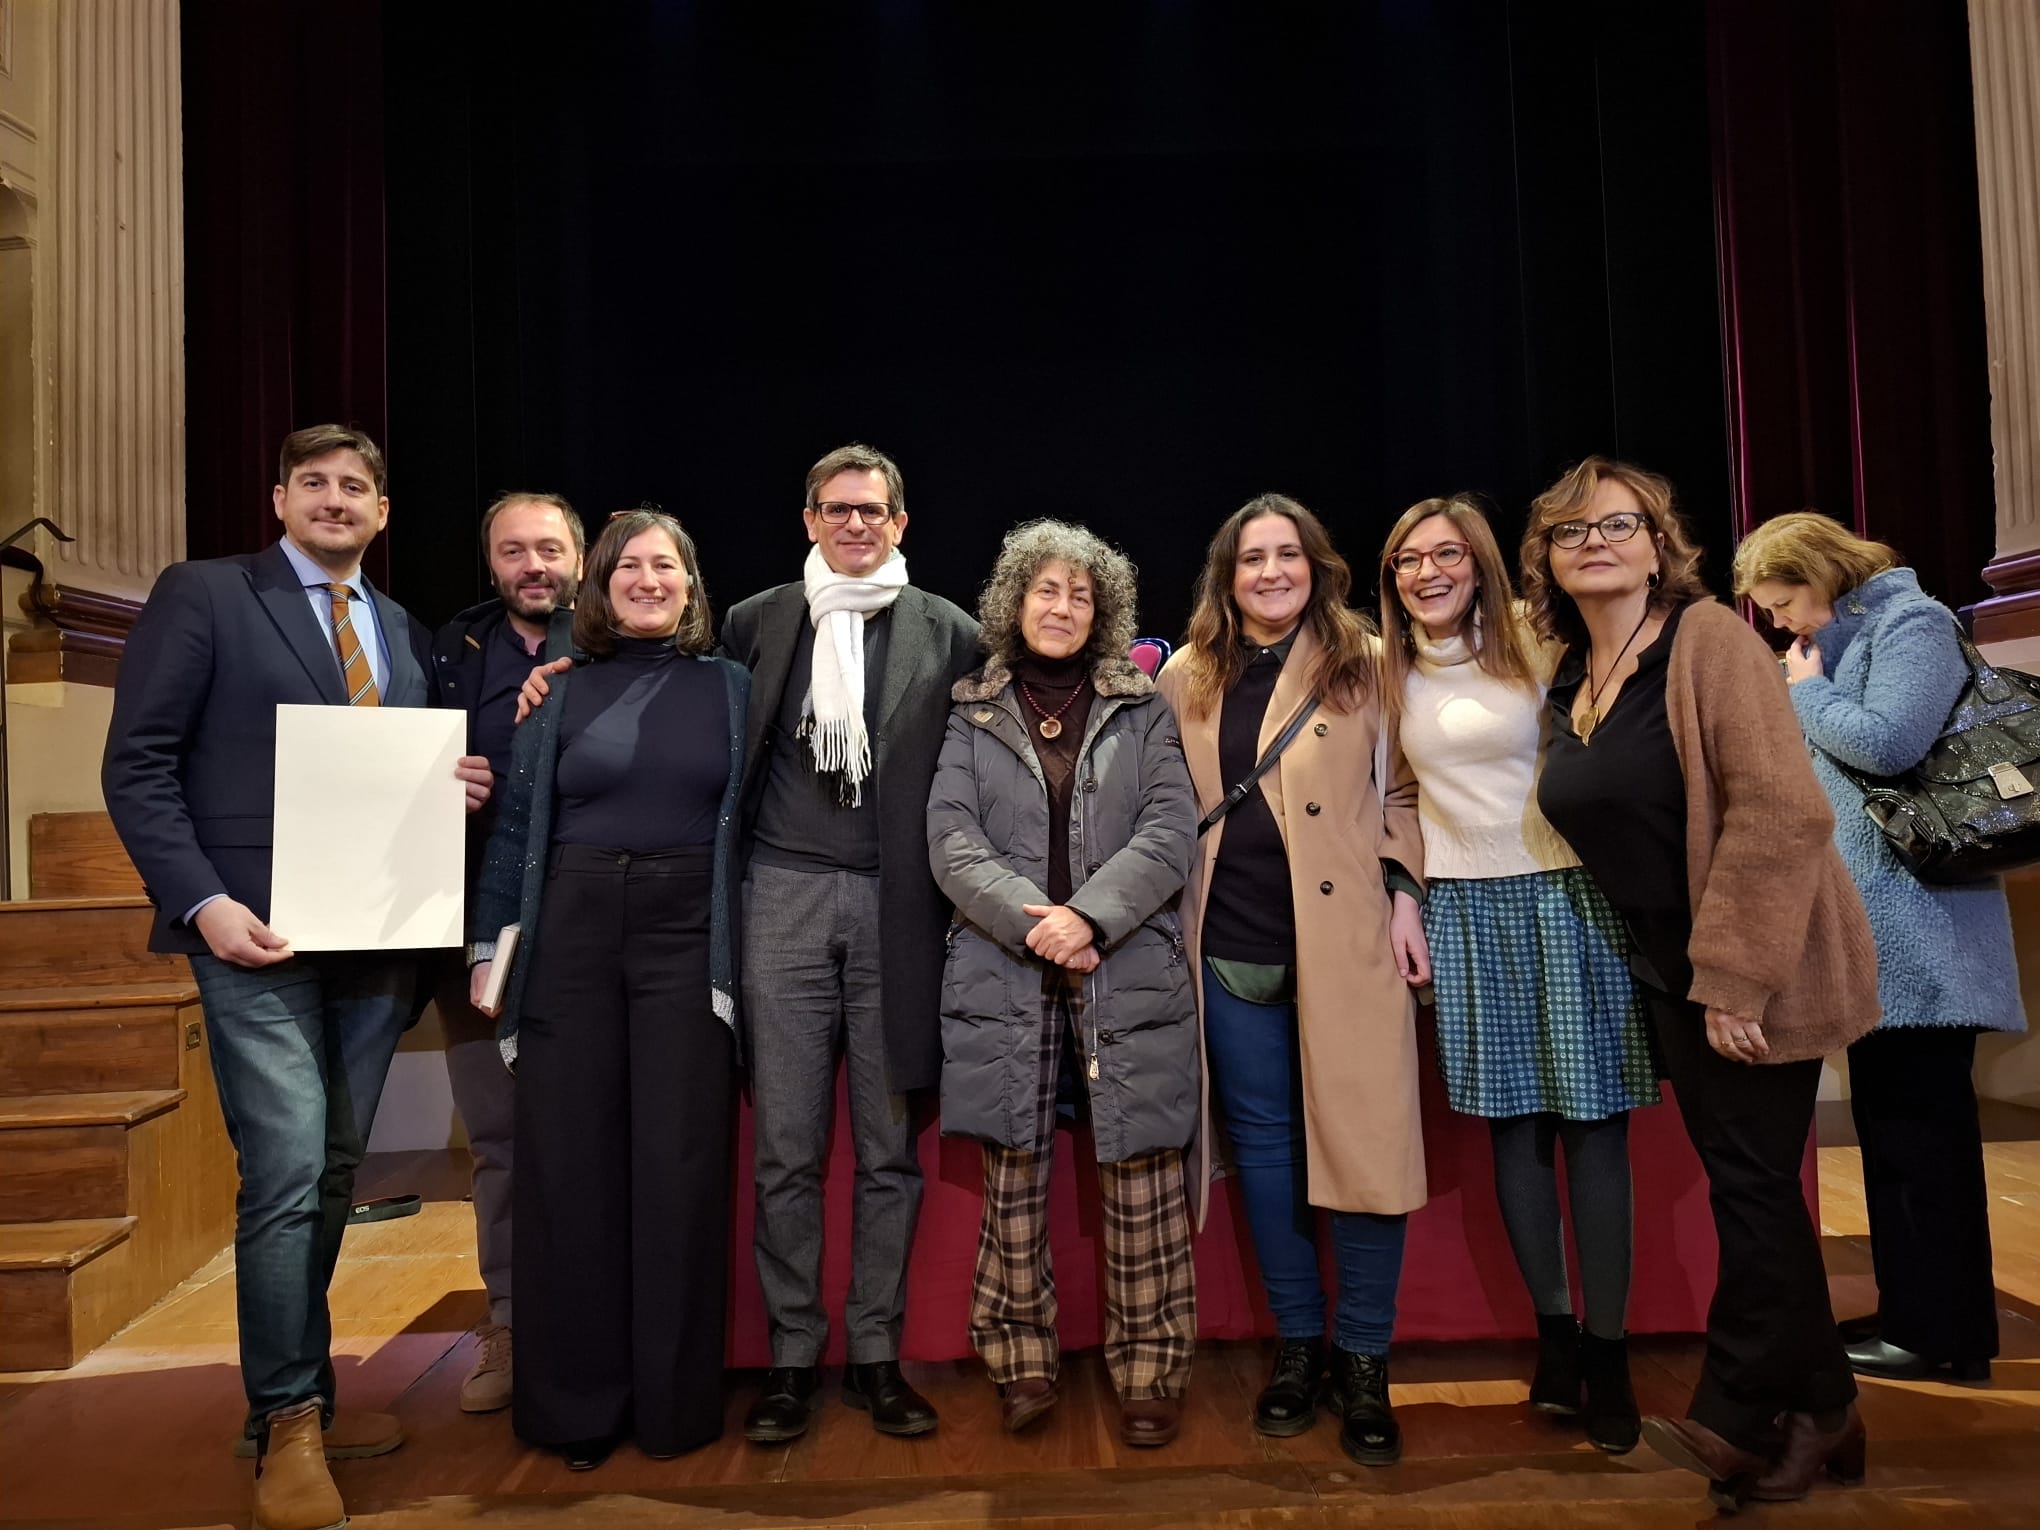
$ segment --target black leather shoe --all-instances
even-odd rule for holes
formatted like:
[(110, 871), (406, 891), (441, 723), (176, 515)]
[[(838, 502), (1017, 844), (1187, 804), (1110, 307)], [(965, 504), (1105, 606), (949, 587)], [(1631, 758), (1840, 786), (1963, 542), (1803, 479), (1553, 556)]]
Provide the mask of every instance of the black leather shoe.
[(1401, 1431), (1390, 1408), (1386, 1357), (1352, 1353), (1336, 1345), (1332, 1346), (1330, 1399), (1343, 1418), (1339, 1444), (1349, 1457), (1362, 1465), (1387, 1466), (1399, 1461), (1402, 1451)]
[(618, 1441), (612, 1437), (570, 1443), (560, 1447), (560, 1453), (567, 1468), (572, 1471), (590, 1471), (603, 1464), (613, 1452)]
[(1948, 1379), (1965, 1382), (1987, 1382), (1990, 1378), (1990, 1359), (1960, 1360), (1940, 1360), (1912, 1352), (1880, 1339), (1848, 1346), (1845, 1352), (1849, 1363), (1856, 1374), (1895, 1380)]
[(874, 1429), (891, 1436), (915, 1436), (934, 1430), (939, 1419), (929, 1402), (904, 1380), (897, 1361), (886, 1361), (849, 1364), (845, 1370), (841, 1395), (845, 1405), (869, 1411)]
[(818, 1373), (815, 1367), (772, 1367), (766, 1374), (762, 1394), (747, 1412), (744, 1427), (745, 1438), (755, 1443), (780, 1443), (799, 1438), (808, 1428), (818, 1384)]
[(1290, 1437), (1307, 1431), (1316, 1424), (1317, 1401), (1323, 1385), (1326, 1347), (1323, 1337), (1282, 1340), (1276, 1353), (1270, 1380), (1258, 1396), (1252, 1415), (1253, 1427), (1265, 1436)]
[(1611, 1455), (1625, 1455), (1637, 1445), (1640, 1435), (1640, 1416), (1631, 1383), (1626, 1338), (1604, 1339), (1587, 1332), (1580, 1335), (1579, 1354), (1581, 1378), (1584, 1386), (1584, 1421), (1589, 1439), (1600, 1450)]
[(1876, 1310), (1862, 1316), (1839, 1320), (1837, 1324), (1838, 1333), (1843, 1343), (1848, 1346), (1863, 1344), (1877, 1339), (1881, 1332), (1881, 1314)]
[(1537, 1320), (1539, 1347), (1537, 1363), (1529, 1394), (1530, 1405), (1538, 1411), (1561, 1416), (1573, 1416), (1580, 1412), (1582, 1382), (1580, 1349), (1581, 1329), (1571, 1312), (1556, 1316), (1539, 1314)]

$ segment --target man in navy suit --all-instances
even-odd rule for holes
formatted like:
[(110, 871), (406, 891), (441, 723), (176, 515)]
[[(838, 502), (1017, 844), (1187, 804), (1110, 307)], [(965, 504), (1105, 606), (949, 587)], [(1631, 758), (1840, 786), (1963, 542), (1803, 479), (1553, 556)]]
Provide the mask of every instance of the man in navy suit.
[[(396, 1420), (380, 1414), (335, 1414), (327, 1291), (347, 1221), (355, 1179), (396, 1042), (411, 1014), (420, 971), (418, 953), (293, 953), (288, 932), (269, 927), (276, 707), (283, 704), (431, 705), (429, 633), (360, 573), (360, 556), (387, 522), (386, 472), (379, 448), (362, 432), (328, 424), (296, 432), (284, 441), (273, 502), (285, 535), (262, 553), (176, 564), (161, 574), (125, 648), (101, 777), (110, 815), (157, 908), (150, 949), (188, 954), (206, 1017), (214, 1074), (241, 1175), (235, 1246), (240, 1352), (249, 1409), (244, 1430), (258, 1453), (255, 1522), (272, 1530), (319, 1530), (345, 1520), (326, 1457), (378, 1455), (402, 1443)], [(375, 868), (349, 864), (347, 773), (339, 763), (331, 774), (333, 896)], [(459, 767), (472, 810), (489, 795), (487, 762), (466, 756)]]

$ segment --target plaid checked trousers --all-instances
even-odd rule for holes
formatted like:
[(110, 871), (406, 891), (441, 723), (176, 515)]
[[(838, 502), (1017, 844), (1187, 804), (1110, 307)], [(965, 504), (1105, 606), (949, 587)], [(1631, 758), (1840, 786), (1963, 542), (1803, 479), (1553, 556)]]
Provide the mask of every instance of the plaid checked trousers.
[[(1051, 968), (1044, 986), (1037, 1089), (1040, 1152), (984, 1144), (985, 1191), (970, 1318), (971, 1339), (995, 1384), (1036, 1377), (1053, 1379), (1058, 1369), (1057, 1304), (1048, 1236), (1048, 1201), (1061, 1047), (1066, 1035), (1079, 1035), (1082, 994)], [(1104, 1356), (1117, 1393), (1124, 1400), (1182, 1396), (1188, 1382), (1196, 1333), (1194, 1264), (1180, 1150), (1165, 1149), (1119, 1163), (1098, 1163), (1105, 1248), (1106, 1323)]]

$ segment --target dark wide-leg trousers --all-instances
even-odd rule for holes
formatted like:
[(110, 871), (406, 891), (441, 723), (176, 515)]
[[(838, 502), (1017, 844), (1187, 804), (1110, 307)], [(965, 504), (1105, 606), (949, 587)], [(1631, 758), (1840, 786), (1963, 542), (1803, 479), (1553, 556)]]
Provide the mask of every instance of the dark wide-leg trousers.
[(1875, 1030), (1849, 1047), (1851, 1106), (1860, 1146), (1874, 1266), (1879, 1292), (1880, 1336), (1894, 1345), (1938, 1361), (1991, 1359), (1998, 1353), (1999, 1339), (1983, 1152), (1972, 1074), (1977, 1033), (1970, 1028), (1908, 1027)]
[(520, 1438), (544, 1446), (631, 1435), (648, 1454), (673, 1454), (711, 1442), (721, 1433), (733, 1106), (733, 1042), (711, 1005), (708, 956), (712, 852), (706, 848), (642, 855), (559, 845), (552, 855), (520, 1025), (516, 1088), (513, 1421)]
[(1696, 1004), (1652, 993), (1651, 1019), (1688, 1134), (1707, 1173), (1719, 1253), (1716, 1287), (1709, 1311), (1703, 1372), (1689, 1409), (1690, 1416), (1741, 1448), (1766, 1453), (1777, 1445), (1776, 1419), (1785, 1411), (1821, 1413), (1844, 1408), (1857, 1392), (1833, 1318), (1816, 1227), (1806, 1205), (1800, 1172), (1811, 1129), (1820, 1061), (1751, 1065), (1727, 1060), (1707, 1046), (1704, 1010)]

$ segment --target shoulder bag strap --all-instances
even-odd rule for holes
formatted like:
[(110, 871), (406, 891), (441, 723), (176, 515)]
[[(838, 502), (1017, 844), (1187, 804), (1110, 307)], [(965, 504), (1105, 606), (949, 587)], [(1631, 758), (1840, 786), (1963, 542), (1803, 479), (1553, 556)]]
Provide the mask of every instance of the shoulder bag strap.
[(1197, 835), (1201, 837), (1244, 799), (1261, 779), (1277, 762), (1281, 755), (1299, 734), (1304, 724), (1319, 706), (1319, 699), (1315, 694), (1305, 699), (1283, 730), (1273, 741), (1250, 772), (1228, 791), (1225, 796), (1197, 825)]

